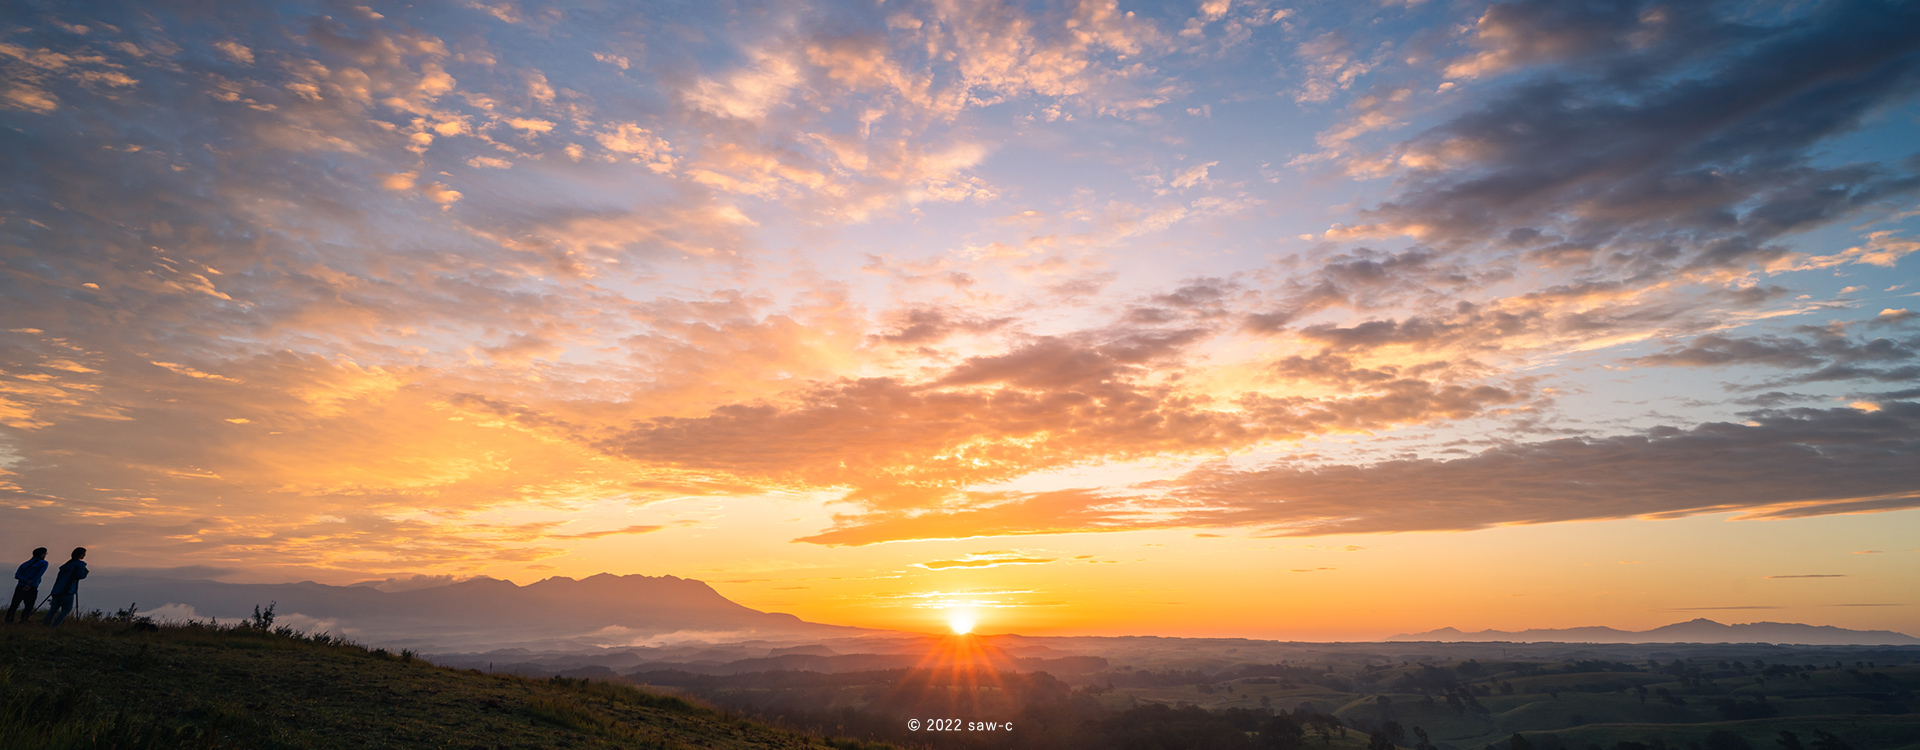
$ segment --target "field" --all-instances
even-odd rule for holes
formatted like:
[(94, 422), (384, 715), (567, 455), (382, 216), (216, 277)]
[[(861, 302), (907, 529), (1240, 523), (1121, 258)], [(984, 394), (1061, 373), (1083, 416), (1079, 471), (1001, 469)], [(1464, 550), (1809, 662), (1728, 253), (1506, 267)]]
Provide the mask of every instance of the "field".
[(1466, 662), (1394, 665), (1314, 665), (1288, 677), (1239, 677), (1215, 683), (1116, 688), (1101, 696), (1105, 705), (1119, 707), (1144, 701), (1218, 709), (1269, 707), (1288, 711), (1302, 705), (1331, 712), (1352, 728), (1373, 729), (1393, 721), (1409, 730), (1420, 726), (1438, 746), (1477, 750), (1494, 744), (1504, 750), (1515, 733), (1529, 738), (1532, 747), (1611, 748), (1622, 742), (1679, 748), (1701, 745), (1709, 733), (1726, 732), (1743, 738), (1754, 750), (1776, 750), (1783, 729), (1807, 741), (1825, 731), (1856, 750), (1920, 750), (1920, 714), (1913, 713), (1920, 666), (1845, 662), (1778, 664), (1696, 660), (1651, 663), (1518, 661), (1507, 663)]

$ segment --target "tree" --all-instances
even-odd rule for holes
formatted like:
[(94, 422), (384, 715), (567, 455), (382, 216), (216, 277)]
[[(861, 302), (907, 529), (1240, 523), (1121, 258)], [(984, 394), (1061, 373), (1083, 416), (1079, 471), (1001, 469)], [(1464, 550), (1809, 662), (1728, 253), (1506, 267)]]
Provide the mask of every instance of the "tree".
[(1403, 741), (1406, 736), (1406, 732), (1403, 726), (1397, 722), (1392, 721), (1388, 721), (1380, 728), (1379, 732), (1387, 737), (1390, 742), (1397, 745)]
[(1516, 733), (1511, 736), (1509, 740), (1509, 750), (1533, 750), (1532, 743), (1523, 736)]
[(1782, 729), (1775, 741), (1783, 750), (1806, 750), (1795, 733)]
[(1300, 722), (1293, 717), (1282, 712), (1274, 714), (1260, 729), (1260, 746), (1266, 750), (1294, 750), (1305, 747), (1305, 731)]
[(1415, 750), (1437, 750), (1436, 746), (1433, 745), (1428, 734), (1423, 728), (1417, 726), (1412, 730), (1417, 740)]
[(1752, 750), (1750, 744), (1741, 736), (1730, 731), (1722, 729), (1713, 731), (1706, 736), (1702, 744), (1702, 750)]
[(1811, 750), (1853, 750), (1851, 745), (1840, 738), (1823, 730), (1816, 730)]
[(1371, 734), (1368, 741), (1367, 750), (1395, 750), (1394, 743), (1386, 737), (1384, 733), (1377, 731)]

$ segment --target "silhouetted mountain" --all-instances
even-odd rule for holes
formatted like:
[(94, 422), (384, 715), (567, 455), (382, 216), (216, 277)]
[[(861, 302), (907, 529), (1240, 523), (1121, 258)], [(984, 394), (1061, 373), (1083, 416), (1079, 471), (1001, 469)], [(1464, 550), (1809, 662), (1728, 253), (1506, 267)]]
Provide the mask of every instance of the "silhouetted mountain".
[[(146, 612), (168, 605), (183, 605), (199, 616), (237, 619), (251, 614), (254, 606), (275, 603), (282, 623), (399, 645), (413, 643), (443, 648), (515, 643), (552, 646), (633, 645), (673, 633), (718, 640), (753, 637), (816, 638), (859, 635), (862, 629), (808, 623), (791, 615), (758, 611), (730, 601), (702, 581), (673, 577), (597, 575), (579, 580), (558, 576), (522, 586), (503, 580), (482, 577), (450, 584), (388, 592), (369, 586), (335, 586), (309, 582), (285, 584), (239, 584), (202, 580), (103, 574), (90, 579), (83, 588), (83, 604), (111, 611), (137, 601)], [(161, 614), (179, 616), (184, 610), (170, 609)]]
[(1421, 633), (1394, 635), (1385, 641), (1595, 643), (1766, 643), (1820, 645), (1920, 645), (1920, 638), (1890, 631), (1860, 631), (1828, 626), (1767, 622), (1728, 625), (1701, 618), (1642, 631), (1631, 631), (1605, 627), (1583, 627), (1560, 629), (1531, 629), (1517, 632), (1490, 630), (1466, 632), (1450, 627)]

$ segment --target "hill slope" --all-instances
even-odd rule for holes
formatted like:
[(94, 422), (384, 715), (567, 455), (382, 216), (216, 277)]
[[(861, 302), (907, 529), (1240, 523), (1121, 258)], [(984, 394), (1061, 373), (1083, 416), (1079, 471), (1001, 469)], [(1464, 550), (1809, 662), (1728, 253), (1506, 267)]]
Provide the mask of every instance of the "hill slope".
[(352, 746), (374, 748), (766, 748), (817, 749), (859, 747), (859, 743), (829, 741), (731, 717), (683, 701), (620, 684), (574, 680), (533, 680), (432, 666), (404, 655), (258, 628), (136, 627), (128, 621), (72, 620), (58, 630), (23, 624), (0, 627), (0, 748), (308, 748)]

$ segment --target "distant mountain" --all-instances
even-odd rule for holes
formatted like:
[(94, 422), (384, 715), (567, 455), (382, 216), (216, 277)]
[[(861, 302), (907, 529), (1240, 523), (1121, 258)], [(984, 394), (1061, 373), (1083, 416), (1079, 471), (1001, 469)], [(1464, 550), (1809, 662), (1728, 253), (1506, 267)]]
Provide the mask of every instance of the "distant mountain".
[(1767, 622), (1728, 625), (1702, 618), (1643, 631), (1631, 631), (1605, 627), (1583, 627), (1560, 629), (1531, 629), (1517, 632), (1490, 630), (1466, 632), (1450, 627), (1422, 633), (1395, 635), (1384, 641), (1467, 642), (1613, 643), (1759, 643), (1821, 645), (1920, 645), (1920, 639), (1893, 631), (1861, 631), (1828, 626)]
[(281, 622), (306, 630), (326, 630), (363, 640), (456, 649), (508, 644), (557, 647), (638, 645), (661, 637), (718, 640), (749, 638), (813, 639), (859, 635), (863, 629), (809, 623), (787, 614), (762, 612), (731, 602), (702, 581), (673, 577), (597, 575), (579, 580), (558, 576), (522, 586), (504, 580), (482, 577), (449, 584), (393, 591), (367, 586), (335, 586), (309, 582), (285, 584), (242, 584), (148, 576), (116, 575), (103, 571), (82, 585), (82, 605), (110, 612), (137, 601), (143, 611), (179, 616), (187, 614), (231, 620), (250, 615), (254, 607), (274, 603)]

